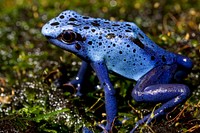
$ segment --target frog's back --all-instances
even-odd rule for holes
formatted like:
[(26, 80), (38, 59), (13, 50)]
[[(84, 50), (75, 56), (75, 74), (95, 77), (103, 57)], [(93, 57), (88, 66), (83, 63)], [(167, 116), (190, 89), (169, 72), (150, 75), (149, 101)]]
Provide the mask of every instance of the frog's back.
[(174, 54), (167, 51), (163, 49), (157, 45), (144, 34), (134, 23), (124, 22), (117, 22), (111, 25), (121, 25), (110, 33), (113, 37), (108, 38), (110, 39), (109, 43), (104, 43), (107, 45), (106, 54), (106, 59), (105, 59), (108, 69), (127, 78), (137, 80), (153, 68), (159, 65), (165, 64), (169, 64), (173, 63), (174, 59)]
[(119, 22), (109, 21), (104, 19), (100, 19), (88, 18), (88, 21), (85, 22), (85, 27), (86, 31), (82, 30), (86, 33), (88, 32), (87, 38), (89, 46), (87, 48), (87, 53), (92, 60), (104, 60), (109, 71), (116, 73), (130, 79), (138, 80), (142, 76), (154, 67), (158, 65), (165, 64), (169, 64), (173, 62), (174, 54), (168, 52), (157, 45), (146, 36), (134, 23), (126, 22)]

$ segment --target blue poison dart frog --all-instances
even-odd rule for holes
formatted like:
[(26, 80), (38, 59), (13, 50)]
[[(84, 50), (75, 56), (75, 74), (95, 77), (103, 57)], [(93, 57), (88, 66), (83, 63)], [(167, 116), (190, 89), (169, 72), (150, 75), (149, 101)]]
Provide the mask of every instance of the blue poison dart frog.
[[(170, 52), (163, 49), (157, 45), (150, 39), (132, 22), (119, 22), (111, 21), (99, 18), (94, 18), (86, 16), (83, 16), (71, 10), (68, 10), (63, 12), (56, 17), (52, 19), (42, 27), (42, 33), (49, 41), (51, 43), (59, 47), (76, 55), (82, 59), (82, 65), (75, 79), (70, 82), (72, 84), (77, 87), (81, 85), (87, 70), (90, 65), (95, 72), (100, 82), (105, 94), (105, 107), (107, 119), (107, 123), (104, 128), (108, 131), (111, 131), (112, 124), (117, 116), (117, 106), (116, 93), (110, 81), (109, 72), (117, 74), (128, 79), (138, 81), (133, 89), (131, 94), (134, 99), (139, 102), (145, 102), (162, 103), (162, 106), (153, 112), (153, 117), (149, 114), (137, 122), (131, 132), (134, 132), (139, 125), (145, 123), (149, 124), (154, 119), (162, 115), (166, 114), (167, 110), (176, 106), (185, 100), (190, 94), (189, 88), (183, 84), (177, 84), (177, 82), (184, 78), (189, 73), (192, 68), (192, 61), (187, 57)], [(90, 132), (88, 128), (83, 128), (83, 132)]]

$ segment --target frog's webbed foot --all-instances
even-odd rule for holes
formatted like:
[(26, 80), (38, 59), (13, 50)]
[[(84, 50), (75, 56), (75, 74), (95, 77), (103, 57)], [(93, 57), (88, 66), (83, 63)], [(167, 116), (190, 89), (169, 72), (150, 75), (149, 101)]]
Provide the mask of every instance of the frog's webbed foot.
[(159, 66), (151, 70), (138, 81), (133, 91), (132, 92), (132, 96), (136, 101), (143, 102), (163, 103), (161, 107), (154, 111), (150, 114), (146, 116), (141, 120), (138, 121), (135, 126), (131, 132), (134, 132), (138, 126), (144, 123), (148, 124), (154, 119), (165, 114), (170, 109), (176, 106), (185, 100), (189, 96), (190, 92), (189, 88), (185, 85), (181, 84), (174, 84), (170, 83), (172, 82), (174, 77), (173, 77), (177, 67), (176, 65), (168, 66), (170, 65), (166, 65), (164, 66)]
[(72, 80), (68, 82), (66, 81), (64, 80), (66, 79), (61, 78), (54, 81), (54, 85), (58, 88), (63, 88), (68, 90), (68, 89), (72, 91), (72, 92), (76, 92), (75, 96), (82, 96), (81, 89), (81, 87), (83, 84), (85, 76), (89, 68), (88, 65), (89, 64), (84, 61), (82, 61), (82, 63), (81, 67), (78, 72), (77, 76)]

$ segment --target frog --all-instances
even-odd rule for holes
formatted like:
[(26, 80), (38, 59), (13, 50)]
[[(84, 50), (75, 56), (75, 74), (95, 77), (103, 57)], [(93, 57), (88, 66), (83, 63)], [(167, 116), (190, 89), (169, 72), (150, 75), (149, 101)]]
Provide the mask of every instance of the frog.
[[(157, 103), (161, 103), (162, 105), (151, 113), (145, 116), (135, 124), (130, 132), (134, 132), (139, 126), (145, 123), (149, 124), (152, 120), (164, 115), (168, 112), (168, 110), (173, 108), (187, 100), (191, 93), (189, 87), (186, 85), (181, 83), (190, 72), (193, 66), (192, 60), (185, 56), (163, 49), (153, 41), (133, 22), (119, 21), (113, 21), (101, 18), (95, 18), (82, 15), (72, 10), (65, 10), (45, 24), (43, 26), (41, 32), (46, 37), (49, 42), (62, 49), (72, 53), (79, 57), (82, 61), (82, 64), (75, 79), (68, 82), (80, 89), (84, 79), (88, 69), (91, 67), (94, 71), (99, 80), (104, 92), (106, 119), (106, 125), (104, 126), (104, 130), (111, 131), (118, 115), (116, 92), (111, 82), (109, 75), (111, 74), (115, 74), (130, 80), (137, 81), (131, 93), (131, 95), (136, 102)], [(83, 132), (90, 132), (89, 128), (83, 128)]]

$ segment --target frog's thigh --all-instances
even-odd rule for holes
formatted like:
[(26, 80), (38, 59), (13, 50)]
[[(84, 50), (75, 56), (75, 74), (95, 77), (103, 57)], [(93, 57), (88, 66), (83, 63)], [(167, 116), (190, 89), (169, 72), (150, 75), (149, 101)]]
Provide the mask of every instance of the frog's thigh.
[(174, 100), (174, 104), (172, 104), (170, 105), (175, 106), (181, 102), (185, 99), (187, 98), (190, 93), (190, 92), (189, 88), (185, 85), (181, 84), (159, 84), (155, 85), (152, 85), (145, 88), (144, 91), (140, 92), (138, 91), (134, 91), (133, 90), (132, 95), (136, 101), (147, 102), (166, 102), (172, 100)]

